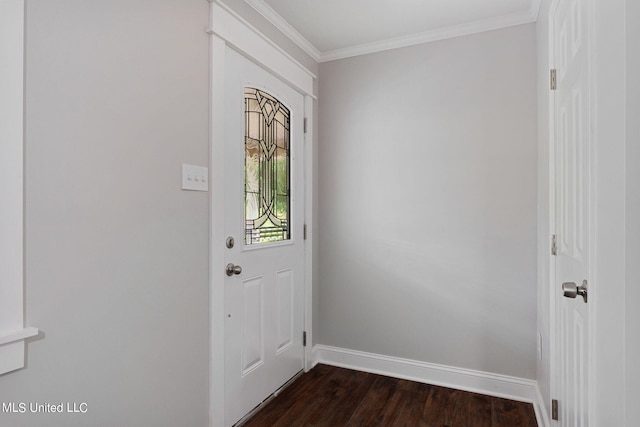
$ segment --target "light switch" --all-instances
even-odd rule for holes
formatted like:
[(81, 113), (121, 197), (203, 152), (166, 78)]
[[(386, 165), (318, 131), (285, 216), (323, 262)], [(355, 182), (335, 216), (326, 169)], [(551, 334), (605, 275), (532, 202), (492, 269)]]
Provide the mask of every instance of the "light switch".
[(208, 191), (208, 169), (209, 168), (205, 167), (183, 164), (182, 167), (182, 190), (203, 191)]

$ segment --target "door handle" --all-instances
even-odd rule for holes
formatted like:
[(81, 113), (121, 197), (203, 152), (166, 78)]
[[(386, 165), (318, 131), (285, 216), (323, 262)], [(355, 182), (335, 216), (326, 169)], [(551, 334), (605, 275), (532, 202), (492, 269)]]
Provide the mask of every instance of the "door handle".
[(235, 265), (231, 263), (228, 263), (226, 267), (226, 274), (229, 276), (237, 275), (241, 274), (242, 270), (242, 267), (238, 265)]
[(587, 285), (587, 280), (583, 280), (582, 285), (578, 286), (573, 282), (566, 282), (562, 284), (563, 295), (568, 298), (575, 298), (579, 295), (583, 297), (585, 303), (587, 303), (588, 296)]

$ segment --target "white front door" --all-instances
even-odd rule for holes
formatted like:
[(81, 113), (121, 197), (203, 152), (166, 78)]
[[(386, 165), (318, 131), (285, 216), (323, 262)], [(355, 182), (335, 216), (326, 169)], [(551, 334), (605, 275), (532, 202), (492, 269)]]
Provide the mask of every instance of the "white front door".
[(558, 394), (559, 420), (561, 426), (585, 427), (589, 425), (589, 344), (589, 312), (588, 295), (582, 295), (590, 287), (590, 226), (592, 219), (590, 212), (591, 200), (591, 135), (590, 112), (589, 46), (589, 15), (587, 0), (559, 0), (551, 15), (553, 60), (556, 71), (557, 89), (553, 92), (554, 127), (555, 223), (557, 238), (556, 274), (552, 291), (556, 294), (557, 358), (556, 389)]
[(216, 243), (226, 245), (225, 265), (219, 266), (228, 270), (225, 281), (225, 426), (233, 425), (291, 378), (303, 369), (303, 283), (304, 273), (303, 216), (304, 177), (302, 168), (303, 136), (303, 96), (277, 78), (227, 46), (225, 78), (225, 225), (226, 235), (234, 240)]

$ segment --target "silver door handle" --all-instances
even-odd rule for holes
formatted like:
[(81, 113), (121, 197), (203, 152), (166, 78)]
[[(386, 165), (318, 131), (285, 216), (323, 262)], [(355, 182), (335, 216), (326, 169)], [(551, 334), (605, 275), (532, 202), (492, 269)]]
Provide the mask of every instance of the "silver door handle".
[(237, 275), (241, 274), (242, 270), (242, 267), (238, 265), (235, 265), (231, 263), (229, 263), (226, 267), (226, 274), (229, 276)]
[(568, 298), (575, 298), (579, 295), (583, 297), (585, 303), (587, 303), (588, 296), (587, 285), (587, 280), (583, 280), (582, 285), (578, 286), (573, 282), (566, 282), (562, 284), (563, 295)]

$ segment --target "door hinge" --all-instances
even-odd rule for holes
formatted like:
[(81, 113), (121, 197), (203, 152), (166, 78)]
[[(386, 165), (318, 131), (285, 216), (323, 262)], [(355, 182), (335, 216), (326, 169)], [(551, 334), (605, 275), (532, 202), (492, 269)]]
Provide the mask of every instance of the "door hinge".
[(303, 229), (303, 240), (307, 240), (307, 224), (304, 224)]
[(557, 235), (553, 234), (551, 238), (551, 253), (553, 256), (557, 256)]
[(557, 88), (557, 73), (556, 69), (551, 69), (550, 72), (550, 90), (556, 90)]
[(306, 347), (307, 345), (307, 332), (305, 331), (303, 331), (303, 347)]
[(558, 400), (554, 399), (552, 401), (552, 407), (551, 412), (552, 420), (557, 420), (559, 419), (558, 412)]
[(307, 118), (305, 117), (303, 121), (303, 131), (306, 135), (307, 131)]

